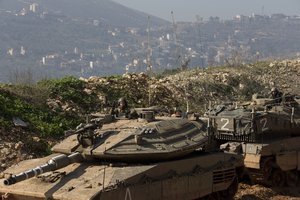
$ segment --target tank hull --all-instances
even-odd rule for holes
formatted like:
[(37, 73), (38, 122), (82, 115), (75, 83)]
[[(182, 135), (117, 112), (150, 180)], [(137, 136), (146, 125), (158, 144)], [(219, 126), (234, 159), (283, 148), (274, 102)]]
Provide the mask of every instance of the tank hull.
[[(300, 185), (300, 137), (292, 137), (278, 140), (268, 141), (262, 144), (254, 143), (243, 144), (243, 153), (245, 156), (245, 166), (251, 170), (257, 172), (261, 175), (259, 176), (260, 180), (269, 185), (278, 186), (295, 186)], [(289, 177), (291, 173), (294, 176), (292, 181)], [(279, 173), (282, 177), (282, 181), (278, 179)], [(257, 149), (254, 151), (251, 149)]]
[(248, 168), (249, 175), (253, 182), (263, 183), (268, 185), (277, 187), (280, 186), (286, 186), (295, 187), (300, 185), (300, 137), (292, 137), (290, 138), (279, 138), (271, 140), (267, 140), (262, 143), (250, 143), (228, 142), (222, 145), (222, 149), (231, 153), (239, 154), (244, 156), (244, 163), (246, 168)]
[(210, 133), (222, 144), (220, 148), (224, 151), (243, 155), (245, 159), (245, 167), (249, 168), (251, 180), (262, 182), (268, 185), (275, 186), (298, 186), (300, 182), (300, 105), (295, 96), (292, 95), (287, 98), (282, 98), (281, 102), (274, 103), (272, 99), (261, 99), (255, 98), (250, 107), (232, 107), (220, 106), (216, 109), (208, 112), (208, 116), (211, 128)]
[[(148, 200), (170, 199), (174, 200), (191, 199), (196, 199), (222, 191), (223, 196), (227, 193), (223, 191), (231, 191), (227, 195), (232, 196), (236, 191), (238, 173), (239, 169), (243, 168), (243, 159), (239, 155), (219, 153), (213, 153), (207, 154), (201, 153), (197, 153), (190, 157), (174, 161), (162, 162), (145, 165), (108, 164), (96, 162), (75, 163), (51, 173), (44, 174), (9, 186), (3, 185), (3, 179), (1, 179), (0, 192), (6, 199), (23, 200), (39, 199), (76, 200), (89, 199), (94, 200), (143, 199)], [(4, 172), (7, 174), (15, 174), (41, 164), (55, 156), (56, 154), (44, 158), (24, 161), (17, 166), (10, 168)]]

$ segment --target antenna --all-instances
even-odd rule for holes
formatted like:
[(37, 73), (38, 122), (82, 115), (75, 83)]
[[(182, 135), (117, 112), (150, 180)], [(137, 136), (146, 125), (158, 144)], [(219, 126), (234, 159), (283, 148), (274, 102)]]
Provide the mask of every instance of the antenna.
[(181, 55), (179, 51), (178, 39), (177, 30), (177, 25), (175, 19), (173, 10), (172, 12), (171, 10), (171, 14), (173, 26), (174, 37), (175, 41), (176, 51), (177, 63), (179, 60), (179, 64), (181, 68)]
[(181, 70), (182, 70), (186, 69), (190, 61), (190, 58), (186, 59), (185, 60), (182, 56), (181, 48), (178, 47), (180, 47), (178, 41), (177, 26), (174, 16), (174, 12), (172, 10), (171, 12), (173, 24), (174, 34), (176, 49), (176, 56), (178, 56), (177, 58), (177, 62), (179, 62), (179, 66)]
[(150, 38), (150, 16), (148, 16), (147, 34), (147, 41), (148, 39), (147, 44), (148, 42), (147, 47), (147, 71), (149, 78), (148, 95), (148, 105), (151, 106), (151, 90), (150, 81), (152, 73), (151, 56)]
[(151, 54), (150, 39), (150, 16), (148, 16), (148, 20), (147, 31), (147, 71), (149, 74), (150, 76), (152, 71), (151, 60)]
[(200, 56), (201, 68), (204, 68), (204, 48), (203, 50), (204, 41), (201, 30), (201, 21), (203, 20), (201, 20), (200, 16), (198, 16), (197, 20), (196, 24), (197, 22), (197, 26), (195, 26), (197, 31), (198, 31), (198, 34), (197, 34), (199, 38), (197, 39), (199, 39), (200, 49)]

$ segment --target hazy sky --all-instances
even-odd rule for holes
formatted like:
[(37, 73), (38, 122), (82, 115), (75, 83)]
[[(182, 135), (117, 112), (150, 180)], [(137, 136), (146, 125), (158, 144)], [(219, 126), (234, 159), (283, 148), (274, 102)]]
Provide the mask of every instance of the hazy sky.
[(157, 16), (170, 21), (172, 20), (171, 11), (174, 11), (174, 16), (177, 21), (195, 21), (197, 15), (206, 19), (212, 16), (217, 16), (223, 19), (230, 19), (238, 14), (249, 16), (253, 13), (258, 14), (263, 14), (268, 15), (276, 13), (282, 13), (288, 15), (300, 15), (300, 0), (146, 0), (112, 0), (126, 6), (132, 8)]

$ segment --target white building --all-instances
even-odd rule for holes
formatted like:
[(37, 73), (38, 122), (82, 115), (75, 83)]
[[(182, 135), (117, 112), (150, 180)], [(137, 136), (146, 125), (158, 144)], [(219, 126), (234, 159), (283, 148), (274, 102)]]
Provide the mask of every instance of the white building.
[(30, 4), (30, 6), (29, 10), (35, 13), (37, 10), (38, 4), (34, 3), (32, 4)]

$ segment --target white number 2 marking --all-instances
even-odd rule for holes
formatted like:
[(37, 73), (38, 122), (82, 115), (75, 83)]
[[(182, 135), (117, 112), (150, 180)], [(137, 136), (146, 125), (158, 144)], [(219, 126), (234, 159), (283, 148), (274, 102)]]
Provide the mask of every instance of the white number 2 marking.
[(262, 118), (260, 121), (261, 126), (262, 124), (262, 131), (264, 131), (268, 130), (267, 123), (267, 118)]
[(221, 127), (221, 130), (224, 130), (229, 131), (229, 128), (225, 127), (229, 124), (229, 119), (225, 118), (221, 118), (221, 122), (224, 122), (225, 121), (224, 125)]

